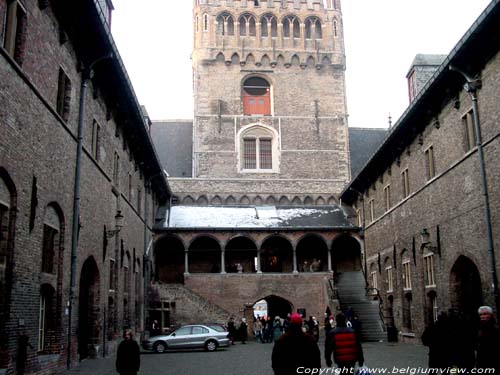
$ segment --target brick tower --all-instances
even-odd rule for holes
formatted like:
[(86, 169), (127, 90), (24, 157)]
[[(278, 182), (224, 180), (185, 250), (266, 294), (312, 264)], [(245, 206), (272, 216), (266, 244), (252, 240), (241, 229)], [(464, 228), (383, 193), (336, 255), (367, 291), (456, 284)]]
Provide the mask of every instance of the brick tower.
[(349, 179), (348, 139), (344, 73), (345, 61), (340, 0), (321, 1), (317, 0), (195, 0), (193, 9), (194, 25), (193, 74), (194, 86), (193, 159), (193, 179), (186, 181), (172, 181), (173, 191), (180, 192), (180, 201), (187, 196), (197, 202), (215, 203), (246, 204), (326, 204), (336, 202), (335, 197)]

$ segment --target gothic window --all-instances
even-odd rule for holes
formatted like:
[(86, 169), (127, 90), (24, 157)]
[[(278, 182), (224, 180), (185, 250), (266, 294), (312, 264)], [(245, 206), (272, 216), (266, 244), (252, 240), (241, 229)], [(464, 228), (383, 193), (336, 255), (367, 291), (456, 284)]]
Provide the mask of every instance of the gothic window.
[(321, 24), (320, 20), (316, 17), (310, 17), (306, 19), (305, 24), (305, 35), (306, 39), (322, 39), (322, 31)]
[(435, 164), (433, 146), (429, 146), (425, 151), (426, 168), (427, 174), (427, 180), (429, 180), (435, 177), (436, 172), (435, 171)]
[(254, 76), (246, 79), (243, 84), (243, 109), (245, 115), (271, 115), (271, 109), (270, 86), (269, 82), (263, 78)]
[(228, 13), (224, 12), (217, 17), (217, 34), (219, 35), (226, 36), (234, 36), (234, 24), (233, 17)]
[(270, 36), (273, 37), (277, 37), (277, 20), (275, 16), (271, 14), (267, 14), (261, 17), (261, 36), (266, 37)]
[(252, 15), (248, 14), (244, 14), (239, 17), (239, 25), (240, 31), (239, 35), (242, 36), (256, 36), (256, 23), (255, 19)]
[(388, 211), (389, 211), (391, 207), (391, 193), (390, 184), (384, 187), (384, 192), (385, 210)]
[(203, 17), (203, 30), (204, 32), (208, 31), (208, 14), (204, 14)]
[(4, 31), (4, 43), (3, 45), (8, 54), (20, 65), (22, 64), (24, 53), (26, 22), (27, 19), (26, 12), (19, 0), (7, 1), (7, 6), (6, 23)]
[(402, 263), (403, 271), (402, 275), (403, 281), (403, 289), (406, 290), (410, 290), (412, 289), (411, 272), (411, 267), (410, 258), (407, 250), (405, 250), (402, 254)]
[(406, 169), (404, 169), (401, 175), (402, 175), (403, 196), (403, 198), (405, 198), (409, 196), (410, 192), (409, 177), (409, 172), (407, 167)]
[(256, 125), (248, 128), (241, 132), (240, 139), (240, 146), (241, 170), (247, 172), (273, 172), (277, 170), (277, 137), (272, 129), (260, 125)]
[(471, 108), (462, 118), (462, 120), (465, 137), (464, 136), (465, 144), (465, 151), (469, 151), (470, 150), (476, 146), (476, 134), (473, 119), (473, 111)]
[(282, 24), (283, 22), (283, 35), (286, 39), (291, 37), (296, 38), (300, 38), (300, 23), (297, 17), (293, 16), (294, 15), (289, 15), (284, 18)]
[(91, 148), (93, 158), (94, 158), (97, 162), (99, 157), (100, 137), (100, 125), (98, 124), (96, 120), (93, 121), (92, 132), (92, 146), (91, 144), (92, 150)]
[(52, 286), (45, 284), (42, 285), (40, 290), (39, 311), (38, 339), (38, 343), (37, 347), (38, 351), (49, 352), (57, 351), (57, 344), (58, 340), (56, 334), (55, 324), (57, 317), (55, 316), (56, 294)]
[(391, 262), (387, 259), (385, 263), (386, 263), (385, 271), (386, 275), (386, 290), (388, 293), (393, 292), (394, 288), (394, 284), (393, 269)]
[(57, 96), (56, 109), (57, 113), (61, 116), (64, 121), (67, 121), (69, 117), (70, 106), (71, 96), (71, 82), (69, 78), (62, 68), (59, 69), (58, 87)]
[(47, 206), (44, 218), (43, 227), (42, 254), (42, 272), (51, 274), (55, 274), (57, 270), (57, 264), (58, 264), (56, 256), (59, 245), (60, 229), (60, 219), (55, 209), (51, 206)]
[(425, 286), (428, 287), (433, 287), (435, 286), (435, 282), (434, 261), (434, 255), (433, 253), (429, 253), (425, 255), (424, 256), (424, 264), (425, 282)]
[(337, 22), (335, 19), (333, 22), (333, 31), (334, 37), (337, 37)]
[(376, 295), (378, 287), (377, 270), (376, 266), (373, 262), (370, 267), (370, 280), (371, 288), (373, 288), (372, 293)]
[(113, 180), (116, 186), (117, 184), (118, 186), (119, 174), (119, 169), (120, 159), (118, 154), (115, 150), (113, 162)]
[(410, 293), (406, 293), (403, 300), (403, 320), (402, 318), (403, 327), (407, 329), (406, 330), (411, 332), (412, 330), (412, 294)]

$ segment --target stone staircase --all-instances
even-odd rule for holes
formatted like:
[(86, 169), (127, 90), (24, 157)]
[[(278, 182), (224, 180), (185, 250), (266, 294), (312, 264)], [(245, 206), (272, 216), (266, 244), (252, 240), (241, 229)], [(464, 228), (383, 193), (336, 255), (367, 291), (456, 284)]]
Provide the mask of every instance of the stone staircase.
[(379, 304), (378, 300), (374, 301), (367, 296), (365, 287), (366, 285), (362, 271), (356, 271), (352, 272), (343, 272), (339, 274), (336, 284), (341, 308), (344, 312), (350, 306), (358, 316), (362, 324), (362, 341), (387, 341), (387, 335), (384, 331), (384, 326), (380, 315)]
[(172, 313), (172, 317), (176, 326), (197, 323), (217, 323), (226, 324), (229, 318), (232, 314), (216, 304), (209, 301), (181, 284), (156, 284), (152, 286), (154, 296), (163, 301), (175, 302), (175, 309)]

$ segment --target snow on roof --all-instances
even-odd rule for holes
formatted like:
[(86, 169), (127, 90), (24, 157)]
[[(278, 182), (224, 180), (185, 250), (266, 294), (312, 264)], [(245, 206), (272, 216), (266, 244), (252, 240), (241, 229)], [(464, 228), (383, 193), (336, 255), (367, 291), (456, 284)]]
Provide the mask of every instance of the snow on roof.
[(281, 207), (269, 206), (247, 207), (205, 206), (172, 206), (168, 221), (165, 221), (159, 228), (252, 228), (313, 227), (317, 228), (322, 227), (353, 227), (346, 218), (342, 210), (338, 206), (304, 207)]

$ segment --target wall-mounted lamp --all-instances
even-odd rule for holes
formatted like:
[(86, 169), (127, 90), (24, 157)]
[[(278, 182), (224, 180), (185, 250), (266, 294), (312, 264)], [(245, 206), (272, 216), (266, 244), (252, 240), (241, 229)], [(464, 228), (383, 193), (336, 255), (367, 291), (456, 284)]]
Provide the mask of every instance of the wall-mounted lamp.
[(421, 247), (422, 251), (426, 248), (431, 251), (434, 252), (436, 252), (437, 248), (436, 246), (432, 246), (432, 243), (430, 239), (430, 234), (427, 229), (428, 228), (423, 228), (420, 233), (421, 239)]
[(122, 211), (118, 210), (116, 215), (115, 216), (115, 221), (116, 219), (115, 225), (115, 229), (113, 230), (106, 231), (106, 235), (108, 238), (112, 238), (113, 237), (120, 232), (123, 226), (124, 217), (121, 212)]

